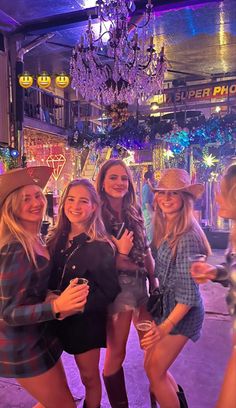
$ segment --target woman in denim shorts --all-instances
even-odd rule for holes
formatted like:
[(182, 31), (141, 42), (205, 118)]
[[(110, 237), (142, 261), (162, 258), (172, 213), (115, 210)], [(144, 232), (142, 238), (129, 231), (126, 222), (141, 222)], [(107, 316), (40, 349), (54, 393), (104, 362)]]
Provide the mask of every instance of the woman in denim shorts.
[(134, 187), (131, 174), (129, 170), (122, 160), (116, 159), (110, 159), (104, 163), (98, 174), (97, 181), (97, 190), (101, 199), (103, 221), (117, 248), (116, 262), (119, 278), (119, 283), (121, 287), (121, 292), (110, 307), (110, 315), (108, 320), (107, 349), (104, 368), (104, 380), (109, 400), (112, 408), (118, 407), (123, 408), (128, 408), (128, 400), (126, 392), (123, 369), (122, 364), (125, 358), (126, 345), (132, 320), (134, 316), (134, 312), (142, 313), (147, 319), (151, 318), (146, 310), (146, 305), (148, 297), (146, 282), (148, 276), (151, 291), (156, 285), (154, 274), (154, 262), (149, 248), (147, 243), (143, 220), (140, 208), (137, 204)]

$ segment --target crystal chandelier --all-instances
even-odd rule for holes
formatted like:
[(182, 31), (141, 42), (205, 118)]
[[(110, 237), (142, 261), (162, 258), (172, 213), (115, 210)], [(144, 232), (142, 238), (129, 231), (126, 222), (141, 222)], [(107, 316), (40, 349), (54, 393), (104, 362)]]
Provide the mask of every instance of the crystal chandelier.
[[(97, 39), (93, 29), (91, 18), (89, 18), (88, 25), (86, 32), (82, 35), (73, 52), (71, 60), (71, 67), (72, 87), (78, 95), (79, 92), (86, 101), (95, 101), (103, 105), (110, 105), (114, 103), (121, 103), (125, 102), (129, 104), (138, 101), (142, 101), (155, 94), (157, 94), (162, 90), (164, 77), (167, 66), (164, 55), (164, 47), (159, 53), (154, 49), (153, 35), (149, 36), (148, 29), (151, 21), (153, 17), (151, 0), (148, 0), (145, 11), (145, 20), (141, 27), (129, 22), (131, 13), (135, 8), (134, 0), (98, 0), (97, 3), (100, 26), (100, 31)], [(104, 29), (108, 25), (110, 27)], [(106, 42), (104, 38), (108, 38)]]

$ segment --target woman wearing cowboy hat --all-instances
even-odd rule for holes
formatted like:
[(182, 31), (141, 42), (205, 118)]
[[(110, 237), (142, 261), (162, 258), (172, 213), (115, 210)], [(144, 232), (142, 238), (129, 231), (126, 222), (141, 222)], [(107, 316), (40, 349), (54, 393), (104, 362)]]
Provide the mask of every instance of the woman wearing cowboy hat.
[(203, 193), (204, 187), (200, 184), (191, 184), (189, 175), (184, 169), (173, 169), (165, 170), (159, 182), (156, 198), (156, 207), (154, 221), (154, 242), (157, 249), (156, 260), (156, 274), (159, 280), (160, 290), (163, 295), (163, 310), (162, 315), (154, 316), (156, 324), (144, 337), (141, 344), (146, 351), (145, 366), (150, 382), (152, 391), (161, 407), (162, 408), (187, 408), (187, 403), (183, 391), (176, 383), (168, 370), (190, 338), (194, 342), (199, 338), (204, 316), (204, 311), (201, 297), (198, 286), (191, 277), (189, 270), (189, 258), (195, 254), (210, 254), (210, 246), (202, 230), (193, 215), (193, 201)]
[(51, 168), (44, 166), (12, 170), (0, 176), (0, 337), (0, 377), (17, 378), (18, 383), (22, 386), (38, 401), (37, 407), (56, 408), (54, 407), (72, 408), (76, 406), (67, 384), (60, 358), (62, 351), (60, 343), (51, 333), (47, 321), (68, 316), (80, 311), (86, 303), (88, 290), (86, 285), (69, 285), (59, 297), (53, 299), (47, 298), (47, 290), (50, 271), (50, 263), (49, 254), (40, 237), (40, 228), (46, 207), (46, 200), (42, 192), (52, 172)]

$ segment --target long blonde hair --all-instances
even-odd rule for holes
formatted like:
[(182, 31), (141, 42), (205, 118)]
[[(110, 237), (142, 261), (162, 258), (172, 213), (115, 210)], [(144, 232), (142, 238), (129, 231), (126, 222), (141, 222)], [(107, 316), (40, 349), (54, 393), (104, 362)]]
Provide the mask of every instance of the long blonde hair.
[[(236, 164), (231, 164), (227, 169), (222, 179), (221, 184), (223, 180), (225, 185), (224, 191), (221, 192), (225, 197), (230, 206), (236, 208)], [(230, 232), (230, 242), (234, 245), (232, 246), (236, 247), (236, 220), (234, 220), (234, 222)]]
[[(25, 230), (21, 223), (19, 218), (17, 215), (20, 204), (20, 200), (22, 199), (22, 189), (25, 187), (21, 187), (10, 194), (4, 201), (0, 210), (0, 250), (6, 245), (13, 242), (19, 242), (23, 247), (26, 253), (29, 260), (37, 267), (36, 257), (36, 253), (34, 247), (33, 237), (31, 233)], [(38, 223), (38, 233), (40, 233), (41, 223)], [(45, 200), (45, 212), (46, 210), (46, 199), (42, 192), (43, 199)], [(41, 191), (40, 187), (38, 187)]]
[(51, 253), (53, 252), (62, 233), (66, 233), (69, 234), (71, 228), (71, 224), (65, 214), (64, 208), (66, 199), (68, 196), (71, 188), (77, 186), (82, 186), (86, 188), (90, 196), (92, 204), (95, 204), (95, 209), (91, 215), (88, 221), (86, 233), (89, 237), (91, 241), (97, 240), (98, 241), (105, 241), (111, 244), (114, 249), (114, 246), (109, 239), (107, 234), (101, 217), (100, 202), (99, 197), (94, 187), (88, 179), (76, 179), (69, 183), (64, 190), (60, 199), (57, 222), (53, 228), (49, 232), (47, 240), (47, 244)]
[(167, 240), (172, 250), (173, 257), (176, 255), (177, 248), (179, 241), (184, 234), (191, 230), (194, 231), (201, 241), (206, 250), (208, 256), (211, 254), (211, 248), (207, 239), (202, 229), (193, 214), (193, 196), (189, 194), (184, 192), (180, 192), (181, 199), (183, 204), (172, 224), (172, 232), (167, 234), (166, 227), (166, 219), (159, 206), (156, 200), (156, 208), (154, 218), (154, 226), (153, 243), (158, 249), (163, 242), (163, 241)]

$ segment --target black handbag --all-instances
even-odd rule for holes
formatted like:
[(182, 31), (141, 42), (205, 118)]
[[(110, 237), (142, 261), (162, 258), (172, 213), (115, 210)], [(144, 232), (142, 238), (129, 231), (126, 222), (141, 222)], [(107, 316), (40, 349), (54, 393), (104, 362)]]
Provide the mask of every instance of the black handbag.
[(147, 309), (153, 317), (161, 318), (163, 315), (163, 294), (158, 287), (151, 294), (148, 300), (147, 305)]

